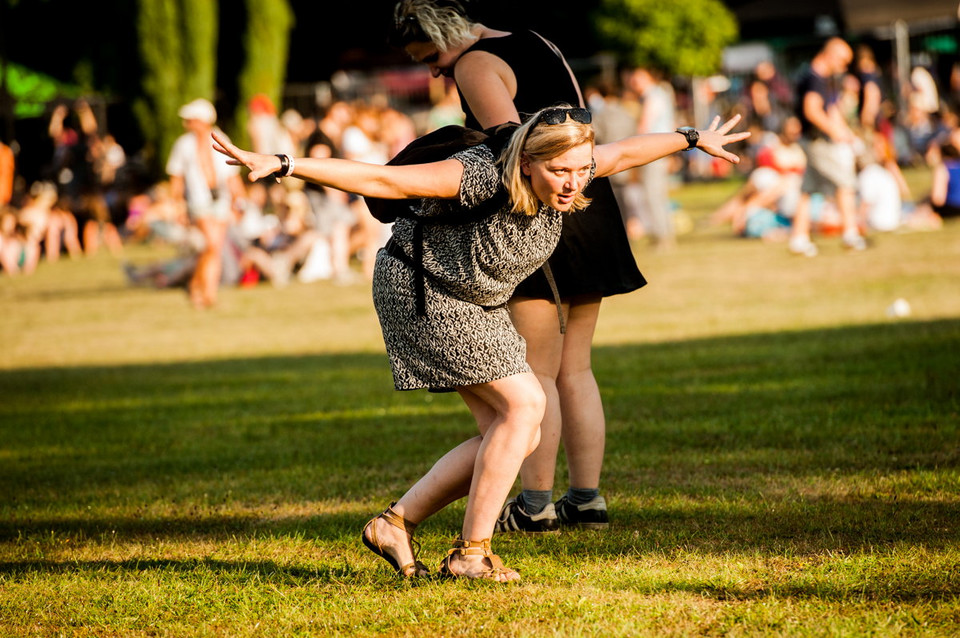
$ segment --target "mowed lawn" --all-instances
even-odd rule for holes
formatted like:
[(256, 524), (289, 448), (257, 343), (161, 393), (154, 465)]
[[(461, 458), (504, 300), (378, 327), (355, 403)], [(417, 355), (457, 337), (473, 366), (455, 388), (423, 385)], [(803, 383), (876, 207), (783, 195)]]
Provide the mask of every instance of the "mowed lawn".
[[(608, 440), (603, 487), (613, 519), (609, 531), (494, 537), (495, 549), (524, 576), (518, 585), (440, 581), (402, 582), (358, 540), (361, 528), (453, 445), (474, 433), (469, 413), (456, 396), (394, 392), (368, 286), (338, 287), (328, 283), (224, 290), (221, 305), (208, 312), (192, 311), (183, 292), (129, 288), (115, 256), (43, 264), (33, 277), (0, 281), (0, 636), (506, 636), (661, 636), (666, 635), (953, 636), (960, 628), (960, 223), (937, 232), (876, 235), (866, 253), (847, 254), (836, 237), (820, 238), (821, 255), (813, 260), (788, 255), (784, 246), (736, 239), (703, 221), (735, 184), (685, 186), (676, 196), (694, 223), (675, 251), (660, 254), (637, 242), (637, 259), (650, 283), (645, 289), (604, 302), (594, 363), (607, 412)], [(462, 502), (419, 527), (423, 561), (435, 568), (459, 530)], [(131, 246), (123, 258), (143, 263), (168, 253), (164, 248)], [(907, 300), (909, 316), (887, 314), (896, 299)], [(555, 497), (568, 487), (561, 458)]]

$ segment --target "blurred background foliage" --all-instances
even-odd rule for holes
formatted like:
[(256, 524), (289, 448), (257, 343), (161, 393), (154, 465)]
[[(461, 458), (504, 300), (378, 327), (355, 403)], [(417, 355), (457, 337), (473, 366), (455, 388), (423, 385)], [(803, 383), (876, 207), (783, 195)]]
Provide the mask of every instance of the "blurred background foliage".
[(723, 49), (737, 40), (738, 26), (733, 14), (718, 0), (686, 0), (679, 2), (672, 0), (603, 0), (593, 15), (594, 25), (606, 47), (620, 60), (632, 66), (654, 67), (672, 76), (707, 76), (720, 71)]
[[(101, 0), (92, 4), (67, 0), (0, 0), (0, 140), (19, 140), (23, 166), (38, 162), (49, 154), (37, 141), (45, 139), (45, 126), (54, 101), (84, 95), (124, 147), (137, 153), (157, 170), (181, 127), (176, 112), (180, 105), (201, 96), (217, 104), (221, 126), (238, 141), (245, 142), (246, 107), (251, 97), (262, 92), (280, 107), (284, 88), (291, 82), (308, 84), (328, 81), (338, 70), (411, 65), (406, 55), (388, 46), (386, 36), (394, 0), (374, 0), (335, 6), (310, 0), (248, 0), (224, 4), (216, 0)], [(736, 39), (736, 20), (719, 0), (593, 0), (519, 3), (502, 0), (469, 3), (471, 12), (484, 23), (504, 29), (534, 28), (557, 43), (571, 59), (607, 52), (622, 64), (654, 64), (670, 74), (707, 74), (717, 71), (723, 47)]]

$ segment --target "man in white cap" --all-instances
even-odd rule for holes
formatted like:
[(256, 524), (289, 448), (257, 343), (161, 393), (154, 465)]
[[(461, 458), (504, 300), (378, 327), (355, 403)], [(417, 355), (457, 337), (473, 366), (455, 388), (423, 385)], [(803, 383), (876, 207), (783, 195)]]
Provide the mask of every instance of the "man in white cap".
[(206, 99), (198, 98), (182, 106), (178, 113), (187, 132), (174, 143), (165, 171), (170, 175), (172, 193), (176, 200), (184, 203), (191, 221), (203, 233), (205, 245), (189, 284), (190, 300), (198, 309), (215, 305), (222, 269), (222, 250), (228, 227), (233, 215), (233, 201), (243, 198), (244, 188), (238, 168), (214, 159), (211, 136), (217, 117), (215, 107)]

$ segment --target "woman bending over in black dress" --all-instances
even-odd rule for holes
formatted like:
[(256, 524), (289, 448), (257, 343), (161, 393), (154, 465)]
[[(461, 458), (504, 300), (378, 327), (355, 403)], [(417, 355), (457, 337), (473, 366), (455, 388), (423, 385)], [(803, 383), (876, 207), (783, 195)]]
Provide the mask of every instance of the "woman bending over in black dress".
[[(448, 388), (458, 392), (476, 419), (479, 433), (446, 453), (402, 497), (364, 527), (362, 541), (404, 576), (427, 575), (428, 569), (416, 559), (412, 544), (413, 527), (450, 503), (468, 497), (461, 533), (439, 568), (442, 575), (509, 582), (520, 578), (491, 551), (490, 541), (500, 509), (517, 477), (523, 459), (537, 447), (546, 401), (543, 388), (527, 363), (524, 343), (511, 322), (506, 305), (516, 285), (542, 265), (558, 243), (565, 213), (583, 209), (588, 203), (582, 191), (592, 179), (638, 166), (687, 147), (686, 137), (673, 133), (639, 136), (595, 147), (589, 112), (581, 108), (546, 108), (515, 130), (498, 159), (487, 145), (474, 146), (440, 162), (399, 166), (383, 166), (345, 160), (278, 157), (243, 151), (215, 132), (215, 149), (250, 169), (249, 180), (291, 176), (368, 197), (418, 200), (418, 216), (426, 217), (453, 212), (469, 215), (471, 210), (506, 192), (503, 202), (488, 215), (463, 223), (418, 224), (416, 219), (398, 218), (391, 242), (377, 254), (372, 291), (397, 389)], [(722, 147), (745, 138), (747, 133), (730, 134), (736, 118), (720, 126), (719, 119), (700, 134), (699, 146), (708, 153), (735, 162), (739, 159)], [(420, 264), (410, 258), (416, 249)]]

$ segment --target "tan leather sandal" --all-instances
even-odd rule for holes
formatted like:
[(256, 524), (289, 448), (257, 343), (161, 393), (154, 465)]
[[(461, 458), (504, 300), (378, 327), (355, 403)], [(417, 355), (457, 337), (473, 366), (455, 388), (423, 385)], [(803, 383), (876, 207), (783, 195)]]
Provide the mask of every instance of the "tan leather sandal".
[[(430, 572), (426, 565), (417, 560), (420, 550), (420, 544), (411, 537), (417, 525), (397, 514), (392, 508), (397, 502), (393, 502), (379, 515), (370, 520), (365, 526), (361, 535), (364, 545), (377, 555), (384, 559), (392, 566), (399, 576), (406, 578), (428, 576)], [(401, 565), (396, 558), (386, 551), (381, 544), (376, 531), (375, 521), (381, 519), (409, 535), (411, 551), (414, 555), (414, 561)], [(367, 534), (368, 529), (370, 530), (370, 538)]]
[[(438, 573), (443, 578), (466, 578), (490, 580), (501, 582), (515, 582), (508, 580), (501, 580), (500, 576), (517, 573), (516, 571), (505, 567), (500, 557), (492, 552), (490, 539), (475, 541), (465, 540), (461, 538), (457, 538), (441, 563)], [(490, 568), (485, 570), (474, 576), (454, 573), (451, 569), (451, 563), (453, 556), (458, 555), (462, 556), (481, 555), (490, 563)]]

